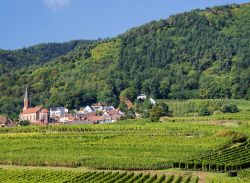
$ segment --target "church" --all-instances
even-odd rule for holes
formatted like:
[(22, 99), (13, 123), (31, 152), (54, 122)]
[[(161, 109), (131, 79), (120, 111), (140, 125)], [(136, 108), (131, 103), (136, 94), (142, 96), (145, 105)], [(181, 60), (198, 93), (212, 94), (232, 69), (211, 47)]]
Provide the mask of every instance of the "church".
[(20, 114), (19, 119), (20, 121), (27, 120), (31, 122), (32, 123), (38, 123), (47, 124), (49, 121), (49, 111), (46, 109), (40, 106), (33, 107), (29, 107), (29, 102), (28, 89), (26, 86), (26, 89), (24, 99), (24, 104), (22, 112)]

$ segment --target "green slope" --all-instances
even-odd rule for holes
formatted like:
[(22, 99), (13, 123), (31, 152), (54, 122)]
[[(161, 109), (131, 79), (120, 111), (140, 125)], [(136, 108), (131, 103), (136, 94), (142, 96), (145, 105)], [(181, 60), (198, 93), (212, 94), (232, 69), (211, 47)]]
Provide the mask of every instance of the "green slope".
[(16, 50), (1, 50), (0, 48), (0, 74), (7, 72), (11, 69), (16, 69), (30, 66), (31, 65), (41, 65), (52, 60), (53, 59), (60, 56), (65, 55), (69, 52), (73, 50), (77, 47), (85, 44), (87, 45), (92, 43), (92, 41), (74, 40), (76, 41), (71, 41), (63, 43), (52, 43), (40, 44), (26, 48), (24, 48)]

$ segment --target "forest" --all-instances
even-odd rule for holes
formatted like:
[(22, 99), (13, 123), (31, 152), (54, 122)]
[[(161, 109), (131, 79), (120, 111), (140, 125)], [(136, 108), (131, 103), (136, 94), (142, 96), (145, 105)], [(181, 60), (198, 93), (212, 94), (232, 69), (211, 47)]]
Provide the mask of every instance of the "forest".
[(177, 100), (194, 99), (250, 99), (250, 3), (239, 5), (235, 4), (210, 8), (203, 10), (196, 10), (175, 15), (137, 27), (131, 29), (117, 37), (90, 41), (73, 41), (66, 43), (54, 43), (37, 45), (33, 47), (16, 50), (0, 50), (0, 113), (16, 118), (22, 107), (22, 101), (25, 87), (29, 86), (31, 105), (58, 106), (64, 106), (70, 109), (77, 109), (85, 105), (100, 101), (117, 106), (119, 105), (121, 96), (133, 101), (139, 93), (144, 93), (156, 99), (173, 99)]

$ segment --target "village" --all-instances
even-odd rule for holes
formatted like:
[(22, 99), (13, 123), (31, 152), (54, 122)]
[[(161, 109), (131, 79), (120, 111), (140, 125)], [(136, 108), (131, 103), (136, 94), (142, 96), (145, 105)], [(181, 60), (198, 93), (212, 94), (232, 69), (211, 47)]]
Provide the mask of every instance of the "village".
[[(46, 124), (44, 125), (53, 124), (95, 124), (112, 123), (117, 121), (121, 119), (125, 114), (120, 110), (112, 106), (109, 106), (105, 103), (100, 102), (93, 104), (90, 106), (86, 106), (78, 110), (74, 110), (70, 113), (68, 109), (64, 107), (52, 107), (48, 109), (41, 106), (30, 107), (30, 104), (28, 92), (28, 88), (26, 87), (23, 103), (23, 107), (22, 111), (19, 116), (19, 121), (26, 121), (33, 124)], [(0, 123), (1, 127), (10, 126), (16, 126), (13, 120), (5, 116), (0, 116)]]
[(79, 109), (81, 110), (74, 110), (70, 113), (68, 109), (64, 107), (58, 106), (60, 107), (52, 107), (48, 109), (41, 107), (43, 106), (30, 107), (29, 108), (30, 104), (28, 93), (28, 89), (26, 88), (24, 99), (24, 104), (22, 112), (21, 112), (19, 117), (19, 121), (24, 121), (24, 120), (28, 121), (32, 123), (42, 124), (46, 124), (50, 123), (57, 124), (59, 123), (64, 124), (95, 124), (110, 123), (115, 122), (121, 119), (124, 115), (124, 113), (118, 109), (116, 109), (112, 106), (109, 106), (105, 103), (100, 102), (90, 105), (92, 106), (86, 106)]
[[(118, 108), (108, 105), (103, 102), (98, 102), (88, 106), (82, 107), (78, 110), (71, 110), (71, 111), (63, 106), (50, 107), (49, 109), (42, 107), (44, 106), (39, 106), (31, 107), (31, 104), (29, 98), (28, 88), (26, 86), (23, 102), (23, 106), (22, 110), (19, 115), (19, 126), (21, 122), (25, 122), (29, 124), (38, 125), (43, 125), (74, 124), (96, 124), (113, 123), (118, 121), (125, 117), (125, 113)], [(9, 127), (18, 125), (13, 120), (6, 116), (0, 116), (0, 127)], [(146, 100), (147, 96), (144, 94), (140, 94), (142, 95), (137, 96), (137, 100)], [(152, 98), (148, 98), (152, 105), (155, 105), (156, 103)], [(141, 118), (141, 114), (135, 113), (135, 118)], [(131, 109), (132, 104), (129, 100), (130, 103), (128, 105)], [(26, 126), (25, 124), (20, 126)]]

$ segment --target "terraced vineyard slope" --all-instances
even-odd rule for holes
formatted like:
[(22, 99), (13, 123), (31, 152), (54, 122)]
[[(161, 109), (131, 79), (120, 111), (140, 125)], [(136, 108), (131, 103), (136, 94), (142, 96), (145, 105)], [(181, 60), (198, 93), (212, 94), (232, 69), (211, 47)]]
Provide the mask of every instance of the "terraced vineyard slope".
[(226, 172), (232, 170), (238, 170), (245, 169), (250, 167), (250, 143), (248, 139), (247, 141), (239, 145), (237, 145), (221, 150), (216, 151), (208, 155), (192, 161), (178, 163), (174, 164), (176, 168), (177, 167), (188, 169), (196, 169), (210, 171), (217, 171)]

